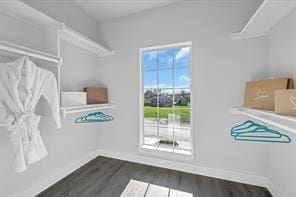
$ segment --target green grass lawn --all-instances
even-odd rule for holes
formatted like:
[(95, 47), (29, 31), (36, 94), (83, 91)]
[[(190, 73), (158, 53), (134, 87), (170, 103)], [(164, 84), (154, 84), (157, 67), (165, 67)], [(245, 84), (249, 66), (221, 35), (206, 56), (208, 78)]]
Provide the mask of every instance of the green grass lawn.
[[(190, 107), (184, 106), (185, 107), (181, 106), (183, 107), (175, 107), (174, 113), (181, 116), (181, 120), (183, 123), (186, 122), (190, 122)], [(147, 118), (158, 118), (158, 111), (156, 107), (145, 107), (144, 112), (144, 117)], [(173, 113), (173, 109), (172, 108), (160, 107), (159, 110), (159, 118), (162, 119), (168, 119), (168, 115), (169, 113)]]

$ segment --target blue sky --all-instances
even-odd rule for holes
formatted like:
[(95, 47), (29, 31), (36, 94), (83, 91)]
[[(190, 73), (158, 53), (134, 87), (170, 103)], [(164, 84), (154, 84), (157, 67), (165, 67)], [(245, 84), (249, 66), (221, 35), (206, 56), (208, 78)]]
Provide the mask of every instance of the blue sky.
[[(145, 69), (144, 78), (144, 89), (153, 88), (157, 88), (157, 71), (153, 71), (158, 67), (159, 71), (159, 88), (173, 88), (173, 80), (175, 84), (175, 88), (190, 88), (190, 47), (184, 48), (167, 49), (156, 51), (150, 51), (144, 52), (144, 71)], [(175, 68), (175, 72), (173, 76), (172, 70), (168, 70), (174, 66)], [(173, 78), (174, 75), (174, 80)]]

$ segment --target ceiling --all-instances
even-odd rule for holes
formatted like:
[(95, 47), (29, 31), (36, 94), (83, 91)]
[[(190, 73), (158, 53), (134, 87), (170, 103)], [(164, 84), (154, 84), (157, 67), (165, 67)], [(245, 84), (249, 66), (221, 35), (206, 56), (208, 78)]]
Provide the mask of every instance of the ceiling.
[(102, 21), (110, 19), (128, 15), (147, 10), (155, 8), (164, 6), (181, 1), (183, 0), (74, 0), (75, 3), (98, 21)]

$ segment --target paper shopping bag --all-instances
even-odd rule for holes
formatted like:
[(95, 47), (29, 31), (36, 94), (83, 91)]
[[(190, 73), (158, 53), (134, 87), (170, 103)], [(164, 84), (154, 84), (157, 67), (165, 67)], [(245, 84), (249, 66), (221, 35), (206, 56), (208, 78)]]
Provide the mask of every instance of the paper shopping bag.
[(287, 89), (291, 87), (291, 80), (288, 78), (277, 78), (279, 79), (274, 79), (262, 80), (247, 82), (245, 91), (244, 106), (244, 107), (249, 108), (257, 109), (268, 110), (274, 111), (275, 106), (274, 95), (275, 90), (282, 89)]
[(283, 115), (294, 116), (296, 116), (296, 89), (292, 89), (288, 90), (276, 90), (275, 93), (275, 113)]

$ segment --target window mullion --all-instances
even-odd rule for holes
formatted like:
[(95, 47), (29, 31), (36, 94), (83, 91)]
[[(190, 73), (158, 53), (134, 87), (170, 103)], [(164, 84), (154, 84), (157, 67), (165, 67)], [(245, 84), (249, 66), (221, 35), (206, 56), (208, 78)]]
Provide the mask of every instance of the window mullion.
[(159, 64), (158, 49), (157, 52), (157, 72), (156, 70), (157, 74), (157, 92), (156, 90), (157, 94), (157, 146), (158, 148), (160, 144), (159, 141), (160, 143), (159, 127), (160, 122), (159, 111)]

